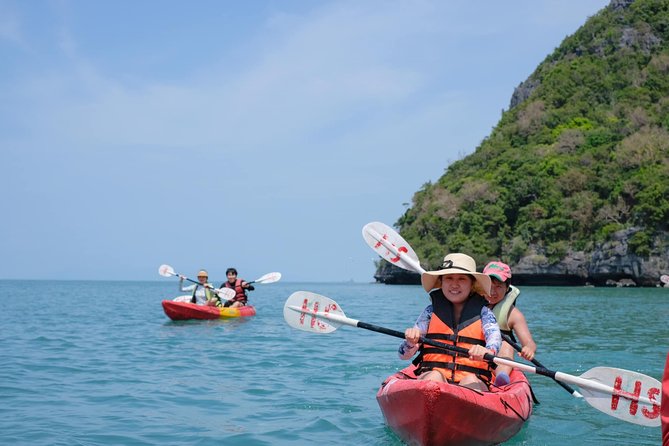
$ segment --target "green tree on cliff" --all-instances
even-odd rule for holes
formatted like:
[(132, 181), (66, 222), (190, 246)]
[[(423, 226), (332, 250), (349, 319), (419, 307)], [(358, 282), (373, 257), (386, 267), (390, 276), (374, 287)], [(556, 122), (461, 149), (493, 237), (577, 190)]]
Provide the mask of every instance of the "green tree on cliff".
[(433, 267), (439, 264), (445, 251), (462, 251), (472, 254), (480, 263), (496, 256), (514, 262), (528, 255), (540, 254), (552, 262), (560, 261), (570, 251), (590, 251), (597, 244), (607, 241), (618, 230), (636, 228), (628, 246), (639, 256), (649, 256), (666, 240), (669, 227), (669, 0), (616, 0), (604, 9), (560, 45), (515, 92), (511, 105), (492, 132), (471, 155), (452, 164), (437, 182), (425, 184), (415, 195), (411, 206), (397, 222), (402, 234), (416, 250), (424, 264)]

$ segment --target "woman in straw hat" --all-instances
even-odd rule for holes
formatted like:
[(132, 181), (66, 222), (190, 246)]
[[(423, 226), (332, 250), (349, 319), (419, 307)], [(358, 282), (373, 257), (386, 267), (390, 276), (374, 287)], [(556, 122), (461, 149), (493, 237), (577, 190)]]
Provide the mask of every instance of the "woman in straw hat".
[[(474, 259), (462, 253), (453, 253), (446, 255), (441, 270), (424, 272), (421, 278), (423, 288), (430, 293), (432, 304), (427, 306), (417, 320), (415, 325), (405, 331), (405, 341), (400, 345), (399, 354), (401, 359), (409, 359), (420, 349), (420, 353), (413, 363), (417, 365), (416, 373), (419, 379), (456, 383), (463, 386), (487, 391), (489, 383), (494, 380), (493, 369), (483, 359), (484, 353), (497, 354), (501, 345), (501, 334), (492, 311), (487, 307), (488, 302), (482, 297), (490, 294), (491, 280), (489, 276), (476, 271), (476, 265)], [(469, 349), (469, 357), (459, 355), (447, 350), (420, 344), (421, 336), (448, 344)]]

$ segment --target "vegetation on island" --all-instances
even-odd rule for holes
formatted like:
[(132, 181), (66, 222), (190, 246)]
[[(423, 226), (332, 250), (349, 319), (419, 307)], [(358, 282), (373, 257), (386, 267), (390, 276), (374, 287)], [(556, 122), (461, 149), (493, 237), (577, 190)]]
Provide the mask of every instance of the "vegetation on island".
[(539, 254), (556, 263), (573, 251), (590, 252), (621, 230), (630, 230), (629, 249), (638, 256), (647, 257), (665, 248), (669, 239), (669, 0), (614, 0), (559, 46), (514, 93), (510, 109), (504, 112), (497, 126), (472, 154), (451, 164), (438, 182), (425, 184), (414, 196), (411, 205), (396, 225), (427, 267), (437, 267), (446, 252), (462, 251), (473, 255), (479, 264), (496, 257), (514, 263), (529, 255)]

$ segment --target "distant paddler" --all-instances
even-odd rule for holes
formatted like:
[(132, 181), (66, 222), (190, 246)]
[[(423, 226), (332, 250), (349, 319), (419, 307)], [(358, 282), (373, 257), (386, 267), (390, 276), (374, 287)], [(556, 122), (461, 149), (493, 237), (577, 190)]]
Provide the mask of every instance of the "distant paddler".
[(248, 297), (247, 292), (255, 289), (253, 284), (268, 284), (278, 282), (281, 278), (281, 273), (277, 272), (270, 272), (252, 281), (248, 282), (238, 277), (238, 273), (236, 269), (231, 267), (226, 270), (227, 281), (220, 285), (220, 289), (229, 290), (233, 291), (235, 296), (223, 303), (223, 307), (232, 307), (232, 308), (245, 306), (248, 302)]
[(238, 277), (238, 272), (235, 267), (231, 267), (226, 270), (227, 281), (221, 284), (220, 288), (228, 288), (235, 291), (235, 297), (231, 300), (228, 301), (223, 304), (224, 307), (239, 307), (247, 305), (248, 299), (247, 292), (255, 289), (251, 283), (239, 278)]
[(202, 305), (216, 306), (219, 300), (216, 294), (212, 291), (213, 287), (208, 281), (208, 272), (202, 268), (197, 274), (198, 284), (189, 285), (184, 287), (184, 281), (186, 277), (180, 274), (178, 275), (179, 279), (179, 288), (181, 292), (192, 292), (191, 303)]

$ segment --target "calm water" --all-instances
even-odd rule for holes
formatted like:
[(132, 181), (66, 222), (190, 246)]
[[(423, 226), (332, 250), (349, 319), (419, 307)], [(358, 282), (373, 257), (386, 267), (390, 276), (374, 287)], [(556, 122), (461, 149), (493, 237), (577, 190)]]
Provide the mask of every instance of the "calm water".
[[(176, 280), (157, 282), (26, 282), (0, 281), (0, 443), (6, 444), (55, 445), (166, 444), (287, 445), (320, 443), (330, 445), (400, 445), (399, 440), (385, 426), (374, 396), (381, 380), (405, 364), (395, 356), (399, 339), (347, 326), (325, 336), (292, 330), (282, 319), (283, 302), (295, 290), (309, 290), (336, 299), (349, 317), (399, 330), (411, 325), (428, 300), (419, 287), (364, 284), (279, 283), (258, 286), (250, 297), (259, 314), (247, 320), (170, 322), (161, 310), (161, 299), (176, 297)], [(524, 287), (519, 301), (539, 346), (537, 358), (552, 369), (578, 375), (598, 365), (634, 370), (660, 379), (669, 343), (669, 289), (532, 288)], [(641, 427), (611, 418), (576, 399), (546, 377), (529, 376), (540, 403), (522, 431), (508, 445), (659, 445), (661, 429)]]

